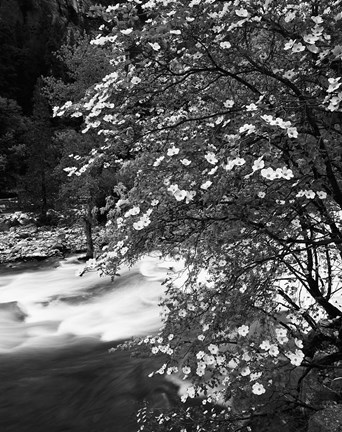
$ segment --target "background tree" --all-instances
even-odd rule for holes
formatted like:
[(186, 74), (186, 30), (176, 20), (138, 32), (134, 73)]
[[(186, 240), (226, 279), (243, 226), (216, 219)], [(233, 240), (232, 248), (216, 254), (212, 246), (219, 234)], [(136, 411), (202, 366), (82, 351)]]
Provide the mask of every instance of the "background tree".
[(42, 83), (38, 82), (35, 89), (33, 104), (33, 112), (30, 118), (31, 122), (30, 128), (27, 132), (25, 136), (27, 144), (25, 166), (25, 171), (21, 177), (19, 188), (19, 198), (21, 205), (25, 208), (39, 212), (41, 221), (46, 221), (47, 210), (54, 207), (58, 190), (58, 183), (54, 173), (54, 169), (60, 157), (60, 150), (54, 145), (53, 138), (55, 127), (52, 120), (50, 107), (46, 98), (42, 93)]
[(342, 18), (341, 2), (302, 2), (297, 6), (287, 2), (194, 0), (190, 1), (136, 1), (109, 7), (100, 12), (107, 23), (93, 44), (110, 47), (114, 71), (88, 91), (82, 102), (61, 106), (55, 114), (83, 115), (86, 132), (96, 132), (106, 138), (106, 145), (87, 161), (87, 169), (101, 158), (112, 158), (115, 164), (124, 146), (133, 158), (122, 163), (122, 179), (129, 173), (135, 184), (122, 188), (122, 198), (111, 212), (112, 243), (99, 261), (104, 271), (114, 275), (122, 262), (132, 262), (144, 254), (157, 250), (163, 255), (185, 260), (186, 271), (180, 288), (171, 278), (165, 301), (165, 326), (159, 336), (145, 339), (153, 353), (163, 353), (170, 357), (158, 373), (177, 373), (193, 382), (185, 391), (184, 400), (202, 396), (205, 404), (214, 403), (226, 407), (208, 418), (197, 413), (195, 419), (187, 407), (182, 414), (154, 417), (161, 429), (186, 428), (191, 420), (199, 430), (240, 430), (244, 424), (257, 428), (259, 418), (269, 418), (273, 429), (285, 423), (294, 430), (294, 422), (321, 407), (330, 400), (318, 400), (310, 389), (312, 376), (318, 385), (324, 382), (332, 389), (342, 357), (340, 280), (341, 258), (341, 162), (340, 153), (341, 51), (342, 41), (336, 25)]
[(45, 94), (53, 106), (57, 104), (62, 104), (68, 101), (77, 102), (84, 96), (85, 91), (92, 87), (112, 70), (111, 61), (111, 51), (103, 47), (91, 43), (92, 35), (79, 31), (74, 31), (66, 41), (55, 54), (55, 61), (53, 74), (44, 78), (45, 87), (44, 88)]
[[(57, 208), (67, 216), (70, 221), (82, 220), (87, 243), (87, 258), (94, 257), (93, 226), (105, 219), (103, 213), (107, 198), (113, 194), (113, 188), (116, 176), (115, 169), (109, 169), (109, 164), (103, 159), (98, 160), (96, 164), (91, 165), (88, 170), (83, 164), (84, 159), (91, 151), (95, 157), (97, 151), (94, 145), (97, 140), (99, 148), (103, 141), (92, 134), (83, 135), (72, 129), (65, 129), (57, 134), (54, 140), (60, 150), (62, 155), (61, 159), (54, 172), (60, 183), (59, 194), (56, 204)], [(79, 168), (82, 175), (73, 175)]]
[[(106, 206), (106, 197), (112, 195), (115, 182), (115, 168), (109, 168), (106, 158), (98, 159), (96, 163), (88, 168), (84, 166), (85, 159), (91, 153), (94, 159), (99, 149), (104, 146), (104, 138), (93, 132), (85, 136), (80, 129), (81, 122), (77, 114), (71, 122), (60, 120), (56, 125), (59, 129), (54, 139), (54, 143), (59, 149), (61, 157), (59, 163), (55, 165), (54, 174), (59, 180), (60, 188), (57, 202), (60, 210), (69, 215), (72, 213), (74, 217), (81, 218), (84, 224), (87, 243), (87, 257), (91, 258), (94, 254), (94, 247), (92, 233), (93, 225), (102, 217), (99, 209)], [(86, 90), (107, 75), (112, 68), (110, 62), (110, 51), (90, 44), (91, 36), (78, 34), (73, 36), (69, 43), (62, 46), (56, 55), (59, 66), (55, 75), (45, 78), (45, 84), (44, 91), (51, 104), (78, 102)], [(83, 177), (71, 175), (79, 169)]]
[(0, 188), (2, 197), (13, 196), (17, 193), (19, 179), (22, 174), (26, 155), (26, 141), (25, 136), (31, 124), (29, 119), (23, 115), (21, 110), (17, 103), (13, 100), (4, 98), (0, 98), (0, 170), (1, 174), (0, 179)]

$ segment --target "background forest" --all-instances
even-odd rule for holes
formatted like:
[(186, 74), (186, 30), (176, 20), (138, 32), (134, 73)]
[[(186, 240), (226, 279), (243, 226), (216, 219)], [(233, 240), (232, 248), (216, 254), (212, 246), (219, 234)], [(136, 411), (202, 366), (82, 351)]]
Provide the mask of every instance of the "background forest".
[[(112, 191), (112, 181), (107, 180), (108, 173), (104, 174), (99, 167), (87, 177), (86, 181), (70, 179), (64, 169), (69, 163), (69, 154), (87, 154), (93, 146), (93, 140), (100, 142), (98, 137), (84, 136), (79, 133), (81, 122), (77, 120), (52, 119), (52, 107), (68, 100), (76, 100), (82, 96), (86, 89), (105, 76), (109, 69), (109, 60), (102, 49), (89, 44), (92, 32), (98, 29), (100, 20), (88, 17), (87, 13), (92, 2), (59, 1), (47, 1), (38, 2), (20, 1), (11, 2), (5, 1), (0, 2), (1, 36), (0, 87), (0, 199), (12, 198), (12, 209), (39, 213), (41, 223), (52, 223), (51, 216), (47, 216), (47, 211), (53, 209), (66, 213), (85, 206), (84, 217), (90, 221), (93, 207), (105, 205), (105, 198)], [(5, 200), (7, 207), (11, 202)]]

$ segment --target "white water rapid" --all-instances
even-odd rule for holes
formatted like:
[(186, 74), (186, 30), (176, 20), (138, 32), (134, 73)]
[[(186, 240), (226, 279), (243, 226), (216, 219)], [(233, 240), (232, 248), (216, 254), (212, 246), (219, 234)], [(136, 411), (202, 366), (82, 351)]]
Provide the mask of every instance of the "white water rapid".
[(93, 337), (102, 341), (113, 341), (153, 333), (161, 326), (158, 302), (163, 294), (162, 282), (170, 271), (173, 263), (160, 260), (156, 257), (147, 257), (130, 269), (124, 268), (114, 282), (108, 278), (100, 278), (96, 272), (89, 272), (80, 277), (75, 275), (82, 267), (75, 256), (62, 261), (58, 267), (20, 272), (6, 273), (0, 276), (0, 304), (15, 302), (27, 315), (23, 321), (14, 320), (12, 316), (0, 310), (0, 352), (16, 351), (31, 348), (38, 349), (56, 347), (78, 337)]

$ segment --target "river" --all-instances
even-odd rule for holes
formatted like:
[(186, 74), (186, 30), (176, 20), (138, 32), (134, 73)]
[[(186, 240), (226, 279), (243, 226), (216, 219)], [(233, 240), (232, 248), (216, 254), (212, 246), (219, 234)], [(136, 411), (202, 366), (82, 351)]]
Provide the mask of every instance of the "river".
[(148, 374), (157, 367), (161, 360), (149, 360), (131, 357), (129, 352), (111, 350), (118, 342), (133, 336), (139, 336), (156, 332), (161, 325), (158, 302), (163, 293), (162, 282), (169, 271), (172, 263), (159, 261), (157, 257), (147, 257), (130, 269), (123, 269), (114, 283), (108, 278), (100, 278), (94, 271), (79, 277), (75, 276), (82, 266), (74, 256), (51, 267), (1, 269), (0, 280), (0, 432), (128, 432), (137, 430), (134, 413), (143, 400), (156, 409), (166, 409), (176, 396), (176, 389), (160, 377), (148, 378)]

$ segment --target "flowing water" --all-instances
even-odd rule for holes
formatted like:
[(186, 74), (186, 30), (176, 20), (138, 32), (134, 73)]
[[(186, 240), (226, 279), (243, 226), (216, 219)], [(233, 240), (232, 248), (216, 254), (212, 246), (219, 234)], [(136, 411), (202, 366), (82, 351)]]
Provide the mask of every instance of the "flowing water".
[(175, 395), (175, 389), (161, 378), (148, 379), (149, 372), (157, 367), (158, 360), (145, 360), (131, 357), (129, 352), (115, 351), (109, 349), (121, 341), (133, 336), (139, 336), (156, 332), (161, 325), (158, 302), (163, 294), (162, 282), (173, 264), (149, 256), (130, 269), (123, 269), (119, 277), (113, 282), (108, 278), (101, 278), (95, 273), (87, 273), (81, 277), (75, 276), (81, 265), (75, 257), (62, 261), (57, 267), (49, 268), (0, 270), (0, 432), (120, 432), (137, 430), (134, 413), (141, 402), (145, 401), (157, 409), (166, 409)]

